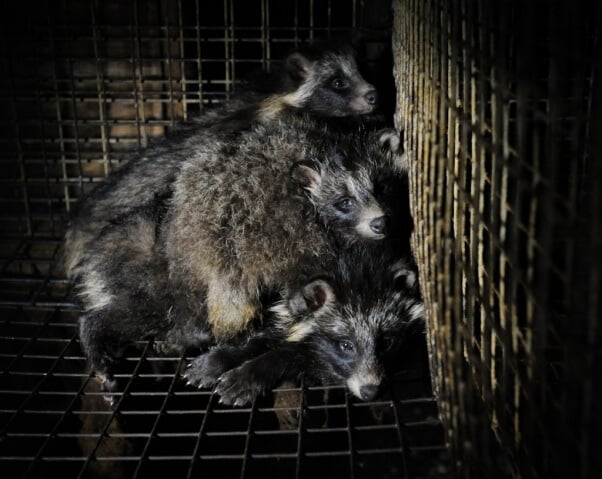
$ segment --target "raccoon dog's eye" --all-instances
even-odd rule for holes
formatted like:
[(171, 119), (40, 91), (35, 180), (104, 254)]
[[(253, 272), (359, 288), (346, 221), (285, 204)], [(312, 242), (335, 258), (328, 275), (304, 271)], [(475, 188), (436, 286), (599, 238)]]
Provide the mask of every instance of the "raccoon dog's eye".
[(352, 341), (347, 339), (344, 339), (339, 341), (339, 346), (341, 350), (345, 352), (350, 353), (354, 351), (354, 345)]
[(334, 90), (342, 90), (348, 87), (348, 85), (346, 81), (340, 78), (336, 78), (332, 81), (331, 85)]
[(355, 200), (352, 198), (346, 197), (336, 203), (335, 206), (338, 210), (345, 213), (349, 213), (350, 212), (354, 209), (355, 205)]

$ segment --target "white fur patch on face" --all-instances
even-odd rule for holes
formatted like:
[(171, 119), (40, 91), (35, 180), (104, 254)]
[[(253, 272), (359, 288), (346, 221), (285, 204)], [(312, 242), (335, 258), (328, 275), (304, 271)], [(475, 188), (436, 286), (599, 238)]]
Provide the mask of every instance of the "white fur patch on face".
[(313, 321), (307, 321), (294, 325), (290, 330), (290, 332), (287, 338), (287, 342), (297, 342), (301, 341), (310, 334), (312, 333), (316, 326)]
[(319, 82), (317, 79), (310, 75), (303, 84), (300, 85), (297, 90), (291, 93), (285, 95), (282, 99), (283, 103), (291, 107), (295, 108), (299, 108), (305, 105), (305, 104), (318, 88), (319, 86)]
[(365, 114), (370, 113), (375, 110), (376, 106), (377, 105), (369, 104), (363, 95), (356, 95), (353, 99), (349, 104), (350, 108), (355, 112), (359, 114)]
[(107, 292), (106, 284), (98, 272), (90, 271), (85, 274), (81, 290), (79, 294), (86, 298), (87, 310), (92, 311), (102, 309), (111, 303), (113, 299), (113, 295)]
[(273, 313), (281, 319), (286, 320), (290, 320), (290, 313), (288, 307), (288, 302), (283, 300), (276, 303), (269, 308), (269, 311)]
[(379, 386), (382, 379), (379, 375), (372, 371), (368, 372), (362, 371), (361, 370), (355, 372), (346, 382), (347, 387), (353, 395), (362, 400), (361, 391), (362, 386)]
[(363, 237), (369, 239), (384, 239), (385, 234), (374, 232), (370, 226), (370, 223), (375, 219), (384, 216), (383, 210), (376, 204), (371, 205), (362, 209), (356, 227), (356, 231)]
[(272, 95), (263, 101), (259, 109), (258, 116), (261, 121), (269, 121), (278, 117), (285, 107), (300, 108), (304, 106), (307, 101), (313, 94), (317, 87), (317, 85), (314, 79), (310, 77), (296, 90), (290, 93)]

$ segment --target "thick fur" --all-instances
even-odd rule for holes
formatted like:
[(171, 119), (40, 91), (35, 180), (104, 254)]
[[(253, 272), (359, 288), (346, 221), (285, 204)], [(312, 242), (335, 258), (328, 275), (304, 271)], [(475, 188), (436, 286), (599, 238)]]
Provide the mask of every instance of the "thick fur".
[(217, 347), (195, 359), (185, 373), (188, 383), (202, 387), (215, 387), (223, 404), (244, 405), (285, 380), (305, 378), (305, 384), (328, 384), (344, 382), (352, 394), (362, 400), (371, 400), (376, 396), (385, 376), (387, 360), (396, 356), (407, 334), (423, 331), (423, 304), (419, 294), (414, 267), (400, 260), (395, 260), (381, 249), (351, 248), (340, 256), (330, 276), (314, 279), (284, 295), (285, 299), (271, 307), (272, 316), (263, 329), (258, 331), (242, 346), (225, 345)]
[[(104, 228), (98, 236), (91, 241), (83, 254), (76, 285), (85, 311), (79, 318), (81, 344), (95, 370), (109, 380), (116, 358), (124, 348), (135, 341), (153, 338), (179, 344), (183, 348), (211, 343), (211, 334), (206, 327), (206, 311), (201, 304), (193, 310), (181, 310), (188, 302), (178, 300), (178, 290), (170, 289), (167, 274), (167, 264), (159, 236), (159, 226), (166, 206), (160, 202), (120, 218)], [(177, 330), (172, 329), (173, 317), (180, 317)], [(185, 329), (187, 334), (180, 334)]]
[(251, 130), (258, 123), (269, 124), (296, 112), (324, 117), (364, 117), (376, 112), (377, 96), (375, 89), (362, 78), (351, 48), (343, 44), (328, 43), (308, 46), (291, 52), (283, 62), (282, 67), (266, 81), (251, 82), (239, 95), (219, 109), (205, 113), (187, 124), (181, 124), (165, 139), (155, 142), (140, 155), (109, 176), (107, 182), (94, 190), (74, 217), (67, 233), (63, 253), (63, 264), (67, 277), (77, 275), (84, 251), (90, 247), (89, 243), (106, 226), (117, 218), (149, 205), (158, 198), (166, 199), (172, 195), (174, 182), (185, 160), (193, 158), (201, 144), (210, 145), (215, 142), (227, 143), (244, 131)]
[(232, 340), (250, 333), (249, 323), (261, 316), (263, 299), (289, 284), (329, 270), (341, 250), (357, 242), (381, 242), (386, 236), (386, 223), (383, 210), (373, 196), (373, 180), (390, 162), (390, 157), (380, 146), (374, 133), (359, 127), (348, 133), (332, 131), (321, 122), (308, 117), (296, 116), (290, 119), (256, 127), (240, 134), (237, 140), (200, 142), (191, 158), (184, 160), (174, 183), (174, 193), (171, 199), (156, 197), (146, 205), (111, 221), (88, 243), (76, 268), (76, 285), (85, 310), (80, 320), (80, 339), (92, 366), (97, 372), (110, 378), (115, 360), (123, 346), (137, 340), (153, 338), (169, 349), (205, 348), (216, 341)]
[(325, 117), (347, 117), (374, 114), (378, 105), (378, 96), (374, 86), (365, 81), (359, 70), (353, 49), (347, 44), (324, 43), (306, 46), (289, 54), (284, 62), (284, 72), (280, 89), (281, 91), (266, 98), (259, 105), (257, 117), (261, 120), (273, 119), (279, 116), (283, 110), (292, 109), (310, 112), (314, 115)]
[(333, 260), (339, 250), (357, 241), (378, 241), (385, 237), (384, 211), (373, 196), (373, 180), (381, 164), (387, 161), (372, 134), (358, 129), (348, 134), (336, 133), (308, 117), (291, 117), (286, 121), (274, 122), (269, 126), (260, 126), (240, 136), (238, 144), (214, 142), (185, 164), (175, 185), (166, 231), (166, 251), (172, 280), (182, 281), (182, 287), (201, 298), (200, 292), (207, 288), (208, 320), (217, 339), (222, 339), (238, 334), (260, 311), (262, 293), (280, 288), (291, 275), (299, 276), (305, 269)]

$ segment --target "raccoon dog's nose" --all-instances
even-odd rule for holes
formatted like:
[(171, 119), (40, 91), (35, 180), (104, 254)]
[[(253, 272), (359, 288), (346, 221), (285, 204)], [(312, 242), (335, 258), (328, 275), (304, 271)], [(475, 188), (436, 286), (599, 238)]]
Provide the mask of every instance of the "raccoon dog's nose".
[(376, 105), (378, 101), (378, 95), (376, 91), (377, 90), (370, 90), (364, 97), (367, 103), (371, 105)]
[(386, 230), (386, 221), (385, 216), (381, 216), (372, 220), (369, 225), (372, 231), (377, 234), (385, 234)]
[(376, 385), (368, 385), (366, 386), (362, 386), (360, 389), (361, 400), (367, 401), (373, 399), (376, 395), (378, 391), (378, 386)]

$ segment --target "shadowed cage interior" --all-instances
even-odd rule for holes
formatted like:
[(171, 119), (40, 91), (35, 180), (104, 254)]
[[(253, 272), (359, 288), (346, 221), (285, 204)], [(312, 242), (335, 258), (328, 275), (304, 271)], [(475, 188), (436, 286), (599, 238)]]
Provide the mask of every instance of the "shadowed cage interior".
[(600, 299), (601, 229), (601, 190), (597, 184), (601, 170), (601, 127), (602, 101), (600, 31), (602, 12), (599, 2), (498, 2), (462, 0), (396, 1), (393, 42), (398, 97), (397, 124), (404, 129), (411, 179), (411, 202), (416, 229), (413, 241), (428, 315), (430, 360), (436, 393), (453, 452), (463, 477), (596, 477), (600, 472), (600, 456), (596, 445), (600, 429), (600, 374), (595, 372), (601, 358)]
[[(592, 2), (489, 2), (485, 0), (400, 0), (372, 2), (356, 0), (235, 0), (67, 1), (1, 5), (0, 142), (0, 251), (2, 255), (0, 337), (0, 468), (10, 477), (88, 477), (110, 473), (112, 477), (220, 475), (227, 477), (322, 477), (450, 477), (450, 463), (437, 413), (439, 408), (458, 474), (464, 477), (593, 477), (600, 468), (595, 439), (600, 427), (600, 374), (594, 374), (600, 358), (601, 189), (595, 187), (601, 168), (600, 6)], [(121, 387), (109, 409), (87, 371), (76, 333), (77, 308), (70, 298), (68, 281), (54, 269), (67, 218), (78, 200), (152, 138), (163, 135), (171, 125), (229, 97), (241, 77), (259, 67), (267, 69), (297, 43), (337, 33), (360, 32), (365, 35), (368, 59), (386, 58), (391, 22), (397, 92), (397, 125), (403, 129), (410, 172), (415, 229), (413, 242), (428, 313), (429, 365), (425, 363), (420, 345), (410, 349), (400, 371), (377, 402), (352, 402), (342, 387), (287, 389), (276, 404), (270, 396), (246, 408), (224, 408), (210, 392), (186, 388), (176, 374), (187, 361), (186, 357), (156, 357), (147, 342), (128, 350), (118, 377)], [(438, 401), (430, 389), (429, 371)]]
[(201, 475), (225, 477), (382, 477), (448, 477), (450, 460), (431, 387), (424, 344), (409, 345), (398, 371), (375, 402), (354, 402), (341, 386), (306, 388), (282, 387), (275, 403), (271, 395), (245, 408), (223, 407), (210, 391), (187, 388), (178, 374), (191, 358), (156, 356), (150, 343), (142, 342), (127, 350), (117, 374), (119, 392), (112, 394), (113, 407), (108, 406), (86, 366), (77, 335), (78, 309), (70, 294), (70, 284), (57, 268), (57, 257), (69, 215), (81, 198), (153, 137), (162, 137), (173, 124), (228, 99), (242, 77), (258, 68), (266, 70), (295, 46), (306, 41), (335, 34), (362, 33), (366, 47), (364, 52), (374, 76), (384, 59), (386, 75), (391, 77), (390, 38), (392, 15), (389, 1), (366, 4), (357, 0), (236, 1), (232, 0), (68, 1), (9, 3), (1, 6), (0, 145), (0, 215), (1, 290), (0, 309), (0, 467), (6, 477), (189, 477)]

